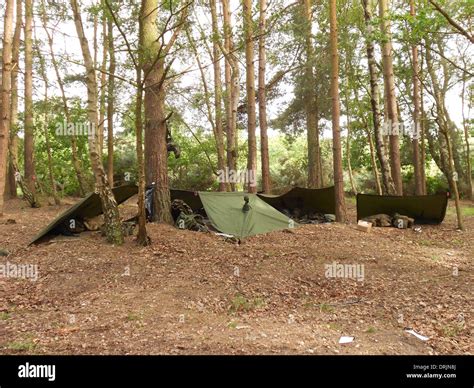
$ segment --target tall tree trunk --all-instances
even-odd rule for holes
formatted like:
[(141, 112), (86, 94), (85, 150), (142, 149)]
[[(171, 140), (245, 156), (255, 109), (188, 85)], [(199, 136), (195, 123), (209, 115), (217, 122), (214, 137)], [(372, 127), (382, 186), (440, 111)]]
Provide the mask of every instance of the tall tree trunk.
[[(412, 79), (413, 85), (413, 102), (414, 106), (413, 115), (413, 119), (415, 131), (414, 131), (412, 143), (413, 151), (413, 158), (415, 181), (415, 195), (423, 195), (424, 191), (423, 173), (422, 171), (424, 167), (422, 164), (419, 139), (421, 131), (420, 118), (420, 85), (419, 80), (420, 72), (418, 58), (418, 48), (416, 44), (413, 44), (411, 48), (412, 54), (412, 66), (413, 75)], [(410, 15), (415, 18), (415, 5), (414, 0), (410, 0)]]
[[(222, 4), (224, 37), (225, 61), (226, 105), (226, 127), (227, 165), (230, 170), (237, 171), (238, 146), (237, 125), (237, 111), (239, 102), (240, 88), (239, 80), (240, 76), (239, 64), (234, 51), (234, 43), (232, 37), (231, 12), (228, 0), (221, 0)], [(231, 183), (231, 189), (235, 192), (235, 183)]]
[(251, 178), (246, 186), (249, 193), (256, 193), (257, 191), (256, 183), (257, 159), (256, 134), (256, 112), (255, 89), (254, 49), (253, 29), (252, 10), (252, 0), (243, 0), (244, 26), (245, 47), (246, 67), (246, 79), (247, 107), (248, 121), (247, 125), (248, 131), (248, 156), (247, 171)]
[(365, 126), (368, 140), (372, 169), (374, 174), (374, 178), (376, 187), (376, 191), (378, 195), (382, 195), (383, 194), (381, 182), (380, 181), (378, 169), (376, 161), (375, 149), (374, 144), (368, 123), (366, 121)]
[[(104, 130), (105, 122), (106, 100), (106, 96), (107, 76), (106, 72), (107, 64), (108, 40), (107, 35), (107, 21), (104, 15), (102, 18), (102, 60), (100, 70), (100, 83), (99, 88), (100, 92), (99, 107), (99, 113), (98, 136), (98, 143), (99, 155), (102, 161), (103, 150), (104, 148)], [(113, 187), (113, 183), (109, 181), (110, 186)]]
[(421, 84), (422, 75), (423, 71), (423, 62), (421, 59), (419, 69), (419, 77), (420, 87), (419, 91), (420, 97), (420, 143), (421, 147), (420, 154), (420, 159), (422, 179), (422, 183), (423, 195), (427, 195), (426, 176), (426, 171), (425, 167), (426, 161), (426, 121), (427, 123), (424, 105), (424, 98), (423, 87)]
[(0, 216), (3, 216), (5, 182), (7, 161), (8, 143), (10, 127), (11, 83), (12, 59), (12, 45), (13, 23), (14, 0), (6, 0), (6, 4), (4, 20), (2, 54), (2, 95), (0, 109), (1, 116), (0, 117)]
[(356, 187), (351, 164), (351, 152), (350, 145), (352, 117), (351, 116), (351, 110), (349, 100), (349, 92), (350, 88), (349, 75), (349, 64), (351, 56), (346, 52), (345, 67), (345, 76), (346, 84), (344, 90), (344, 95), (346, 110), (347, 129), (346, 146), (346, 159), (348, 168), (348, 172), (352, 193), (357, 196), (357, 189)]
[(19, 173), (18, 164), (18, 137), (17, 133), (18, 129), (18, 84), (19, 64), (20, 42), (22, 27), (22, 23), (23, 9), (21, 0), (16, 0), (16, 17), (12, 48), (12, 60), (11, 83), (11, 100), (10, 123), (10, 133), (8, 147), (8, 152), (9, 156), (8, 161), (8, 175), (6, 183), (8, 190), (5, 191), (5, 195), (10, 198), (17, 198), (17, 183), (15, 177)]
[[(61, 93), (64, 115), (67, 123), (72, 123), (63, 81), (59, 69), (58, 62), (57, 62), (53, 47), (53, 38), (47, 26), (47, 17), (45, 4), (44, 0), (42, 0), (41, 8), (43, 28), (47, 36), (48, 41), (49, 51), (55, 74), (57, 83)], [(87, 184), (85, 180), (81, 161), (78, 152), (77, 139), (74, 133), (71, 136), (71, 155), (72, 163), (79, 187), (79, 194), (84, 197), (87, 191)]]
[[(420, 145), (421, 143), (420, 161), (423, 167), (421, 172), (422, 172), (423, 191), (423, 195), (427, 195), (426, 176), (425, 164), (426, 156), (425, 143), (426, 145), (426, 116), (424, 110), (423, 95), (421, 92), (420, 97), (420, 108), (421, 112), (420, 127)], [(420, 92), (424, 89), (420, 88)]]
[[(146, 224), (145, 195), (146, 186), (145, 183), (145, 172), (143, 148), (143, 80), (142, 78), (143, 52), (139, 50), (138, 58), (139, 58), (136, 68), (136, 78), (137, 90), (135, 110), (136, 149), (137, 154), (138, 176), (138, 225), (137, 244), (144, 246), (148, 245), (151, 241), (147, 235)], [(141, 16), (139, 18), (139, 48), (143, 48), (143, 20)], [(109, 27), (109, 33), (113, 30)], [(111, 54), (111, 61), (113, 57)], [(109, 40), (111, 35), (110, 33)]]
[(367, 35), (366, 42), (366, 46), (370, 84), (370, 97), (374, 130), (374, 134), (376, 145), (377, 156), (380, 163), (384, 194), (395, 194), (395, 188), (390, 169), (390, 162), (386, 150), (382, 128), (382, 124), (380, 108), (380, 94), (378, 82), (374, 43), (371, 37), (373, 33), (372, 20), (372, 0), (362, 0)]
[(143, 25), (143, 71), (145, 75), (145, 95), (144, 99), (145, 115), (145, 159), (146, 181), (147, 185), (156, 184), (153, 207), (153, 221), (172, 224), (171, 207), (168, 172), (165, 113), (165, 92), (163, 84), (166, 74), (164, 62), (165, 58), (160, 47), (159, 39), (160, 35), (157, 24), (159, 4), (159, 0), (142, 0), (140, 15)]
[(473, 187), (472, 178), (472, 169), (470, 151), (470, 145), (469, 138), (470, 138), (468, 125), (468, 121), (465, 115), (465, 99), (466, 79), (466, 75), (464, 72), (462, 81), (463, 83), (461, 95), (462, 97), (462, 116), (463, 122), (464, 138), (466, 150), (466, 172), (468, 196), (469, 199), (472, 200), (474, 199)]
[[(107, 176), (111, 187), (115, 186), (114, 185), (113, 175), (114, 171), (114, 150), (113, 119), (114, 115), (115, 71), (116, 66), (114, 42), (113, 25), (112, 17), (108, 17), (108, 43), (109, 65), (108, 85), (107, 104)], [(142, 91), (140, 97), (142, 99)]]
[(319, 136), (318, 123), (319, 119), (318, 104), (316, 93), (315, 94), (316, 80), (314, 74), (315, 59), (312, 35), (312, 0), (303, 0), (304, 25), (305, 47), (306, 52), (305, 75), (306, 82), (304, 86), (305, 100), (305, 108), (307, 132), (308, 164), (308, 188), (315, 188), (321, 187), (320, 155)]
[(268, 138), (267, 129), (268, 126), (267, 121), (266, 96), (266, 82), (265, 78), (266, 66), (266, 50), (265, 45), (266, 41), (265, 37), (266, 31), (266, 20), (267, 0), (259, 0), (259, 49), (258, 86), (259, 121), (260, 131), (262, 175), (262, 189), (264, 193), (271, 193), (271, 184), (270, 167)]
[[(215, 135), (217, 150), (217, 166), (219, 171), (224, 171), (226, 166), (224, 141), (223, 124), (222, 99), (222, 87), (221, 72), (219, 42), (220, 36), (219, 38), (218, 22), (216, 6), (216, 0), (210, 0), (211, 16), (212, 20), (213, 42), (213, 60), (214, 82), (214, 93)], [(224, 180), (219, 183), (219, 191), (226, 191), (227, 184)]]
[(25, 0), (25, 24), (24, 28), (25, 34), (25, 98), (24, 106), (25, 110), (24, 127), (24, 163), (26, 184), (31, 195), (32, 202), (30, 202), (31, 207), (39, 207), (40, 205), (36, 195), (36, 189), (35, 185), (36, 181), (34, 161), (34, 132), (33, 109), (33, 84), (32, 80), (33, 64), (32, 30), (33, 16), (33, 0)]
[(108, 242), (115, 244), (122, 244), (124, 240), (121, 225), (120, 217), (116, 200), (110, 187), (101, 161), (98, 149), (97, 129), (98, 125), (97, 108), (97, 82), (95, 70), (87, 39), (85, 35), (80, 12), (77, 0), (70, 0), (73, 13), (77, 33), (80, 43), (87, 74), (88, 117), (89, 123), (94, 129), (93, 134), (89, 134), (88, 138), (89, 144), (89, 152), (91, 164), (95, 179), (96, 191), (100, 197), (104, 216), (106, 237)]
[(336, 0), (330, 0), (329, 8), (330, 30), (331, 73), (331, 88), (332, 110), (333, 153), (333, 169), (335, 192), (335, 214), (337, 222), (345, 222), (346, 216), (342, 162), (341, 136), (340, 131), (340, 111), (339, 88), (339, 68), (338, 45), (337, 16), (337, 11)]
[(381, 25), (381, 31), (383, 35), (382, 51), (383, 67), (383, 72), (385, 87), (387, 107), (387, 117), (386, 124), (392, 130), (389, 136), (390, 144), (390, 154), (391, 172), (397, 195), (403, 195), (400, 157), (399, 130), (399, 124), (396, 95), (395, 94), (395, 85), (392, 55), (392, 46), (389, 15), (389, 0), (379, 0), (379, 9)]

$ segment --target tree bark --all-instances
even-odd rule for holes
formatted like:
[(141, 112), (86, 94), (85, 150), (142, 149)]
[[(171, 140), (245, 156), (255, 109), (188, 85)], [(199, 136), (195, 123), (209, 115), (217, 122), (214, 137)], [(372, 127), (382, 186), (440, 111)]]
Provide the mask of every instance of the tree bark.
[[(217, 153), (217, 166), (219, 171), (224, 171), (226, 166), (224, 141), (223, 124), (222, 99), (222, 91), (221, 68), (219, 56), (220, 56), (219, 47), (219, 38), (218, 23), (216, 5), (216, 0), (210, 0), (211, 16), (212, 20), (213, 42), (213, 60), (214, 82), (214, 96), (215, 134)], [(227, 187), (227, 183), (222, 180), (219, 184), (219, 191), (226, 191)]]
[(36, 181), (34, 161), (34, 136), (33, 101), (33, 83), (32, 79), (33, 67), (32, 27), (33, 20), (33, 0), (25, 0), (25, 24), (24, 28), (25, 40), (25, 70), (24, 119), (24, 164), (26, 185), (31, 195), (30, 207), (39, 207), (40, 205), (36, 195)]
[[(416, 44), (413, 44), (411, 48), (412, 54), (412, 68), (413, 74), (412, 78), (413, 86), (413, 103), (414, 107), (413, 112), (414, 132), (412, 141), (413, 153), (414, 174), (415, 178), (415, 195), (423, 195), (424, 191), (423, 173), (422, 171), (424, 167), (422, 164), (420, 149), (419, 137), (421, 132), (420, 117), (420, 87), (419, 80), (420, 72), (418, 58), (418, 48)], [(410, 0), (410, 16), (415, 17), (416, 13), (414, 0)]]
[(395, 94), (395, 85), (392, 55), (392, 46), (389, 15), (389, 0), (379, 0), (379, 9), (381, 25), (381, 31), (384, 36), (382, 46), (383, 74), (384, 78), (387, 107), (387, 116), (386, 125), (391, 129), (389, 137), (390, 145), (390, 154), (391, 172), (395, 187), (396, 195), (403, 195), (400, 157), (399, 130), (399, 124), (396, 95)]
[(308, 156), (308, 188), (321, 188), (320, 154), (318, 122), (319, 120), (318, 103), (315, 91), (316, 81), (314, 73), (315, 59), (312, 35), (312, 9), (311, 11), (312, 0), (303, 0), (304, 27), (306, 58), (305, 69), (305, 83), (304, 87), (305, 99), (305, 108), (307, 132)]
[[(104, 148), (104, 130), (105, 122), (106, 100), (106, 96), (107, 76), (106, 72), (107, 64), (108, 42), (107, 33), (107, 21), (104, 15), (102, 18), (102, 59), (100, 71), (100, 83), (99, 88), (100, 92), (99, 107), (99, 114), (98, 137), (98, 145), (99, 155), (102, 161), (103, 150)], [(110, 186), (113, 187), (113, 183), (109, 181)]]
[[(114, 141), (113, 126), (114, 128), (113, 120), (114, 114), (115, 72), (116, 64), (114, 43), (113, 22), (110, 16), (107, 23), (108, 29), (108, 48), (109, 60), (108, 83), (107, 106), (107, 175), (110, 186), (114, 187), (114, 181), (113, 177), (114, 171)], [(140, 98), (142, 98), (141, 94)]]
[(333, 169), (335, 192), (335, 214), (337, 222), (345, 222), (346, 216), (344, 189), (342, 166), (342, 152), (341, 148), (340, 121), (339, 78), (338, 36), (337, 27), (337, 11), (336, 0), (330, 0), (329, 8), (330, 30), (331, 73), (331, 88), (332, 110), (333, 153)]
[(135, 115), (136, 145), (138, 172), (138, 224), (137, 244), (144, 246), (148, 245), (151, 241), (147, 234), (146, 225), (145, 194), (146, 189), (145, 180), (145, 170), (143, 148), (143, 81), (142, 77), (143, 55), (143, 26), (142, 11), (141, 9), (138, 25), (139, 23), (139, 46), (138, 63), (135, 70), (136, 72), (137, 95), (136, 96)]
[(390, 162), (386, 150), (383, 133), (381, 128), (382, 124), (380, 108), (380, 94), (378, 82), (374, 43), (372, 37), (373, 32), (372, 21), (372, 0), (362, 0), (364, 12), (365, 24), (367, 33), (366, 46), (370, 84), (370, 98), (374, 130), (374, 134), (376, 145), (377, 156), (380, 164), (383, 186), (383, 193), (387, 195), (395, 194), (395, 188), (390, 169)]
[(462, 91), (462, 116), (463, 122), (464, 138), (466, 150), (466, 174), (467, 180), (468, 198), (473, 201), (474, 198), (472, 178), (472, 170), (470, 149), (468, 121), (465, 115), (465, 99), (466, 79), (466, 75), (464, 72), (462, 82), (463, 82)]
[(165, 90), (163, 85), (166, 74), (165, 67), (165, 55), (160, 47), (159, 38), (159, 32), (157, 23), (159, 4), (158, 0), (142, 0), (141, 15), (143, 26), (143, 70), (145, 77), (145, 95), (144, 99), (145, 115), (145, 153), (146, 181), (147, 185), (156, 184), (153, 207), (153, 221), (172, 224), (171, 207), (168, 172), (165, 113)]
[(98, 125), (97, 108), (97, 80), (93, 60), (91, 56), (87, 39), (85, 35), (80, 12), (77, 0), (70, 0), (70, 2), (74, 16), (74, 20), (87, 73), (88, 119), (94, 130), (88, 137), (89, 145), (89, 152), (91, 164), (95, 179), (96, 191), (100, 198), (104, 215), (106, 237), (108, 242), (115, 244), (122, 244), (124, 240), (121, 225), (120, 217), (117, 204), (107, 179), (100, 157), (98, 149), (97, 129)]
[(262, 181), (262, 189), (264, 193), (271, 193), (271, 184), (270, 167), (268, 138), (267, 129), (268, 126), (267, 121), (266, 96), (266, 82), (265, 78), (266, 66), (266, 50), (265, 45), (266, 41), (265, 37), (266, 33), (266, 20), (267, 0), (259, 0), (259, 49), (258, 86), (259, 121), (260, 130)]
[(350, 75), (349, 68), (349, 64), (351, 60), (351, 55), (346, 52), (345, 66), (346, 84), (344, 90), (344, 95), (346, 110), (347, 129), (346, 146), (346, 159), (348, 168), (348, 172), (352, 193), (357, 196), (357, 189), (356, 187), (351, 164), (351, 151), (350, 147), (351, 127), (352, 121), (350, 104), (349, 99), (349, 92), (350, 88), (349, 75)]
[[(238, 146), (237, 125), (237, 113), (239, 101), (240, 90), (240, 86), (239, 82), (240, 74), (239, 64), (234, 51), (234, 43), (232, 37), (231, 13), (230, 9), (229, 0), (221, 0), (223, 11), (224, 46), (225, 52), (225, 72), (226, 94), (226, 127), (227, 165), (230, 170), (237, 171)], [(232, 191), (235, 191), (235, 183), (230, 184)]]
[[(256, 180), (257, 162), (256, 133), (256, 112), (255, 89), (254, 49), (253, 29), (252, 10), (252, 0), (243, 0), (244, 28), (246, 67), (246, 80), (247, 102), (247, 109), (248, 121), (247, 125), (248, 131), (248, 154), (247, 173)], [(257, 193), (256, 181), (252, 185), (252, 178), (247, 183), (247, 189), (249, 193)]]
[(11, 93), (12, 50), (12, 45), (14, 0), (6, 0), (6, 4), (4, 20), (2, 54), (2, 92), (0, 110), (1, 115), (0, 118), (0, 216), (3, 216), (5, 183), (7, 160), (8, 143), (10, 128), (10, 115)]
[(374, 175), (374, 178), (376, 187), (376, 191), (378, 195), (382, 195), (383, 194), (382, 187), (379, 176), (378, 167), (377, 167), (374, 143), (372, 137), (368, 124), (366, 122), (366, 131), (369, 144), (370, 155), (371, 159), (371, 163)]
[(16, 0), (16, 17), (12, 48), (11, 95), (10, 128), (10, 132), (8, 146), (8, 169), (5, 194), (7, 198), (17, 198), (17, 184), (15, 176), (19, 173), (18, 166), (18, 137), (17, 133), (18, 129), (18, 84), (19, 64), (20, 42), (22, 27), (22, 21), (23, 9), (21, 0)]

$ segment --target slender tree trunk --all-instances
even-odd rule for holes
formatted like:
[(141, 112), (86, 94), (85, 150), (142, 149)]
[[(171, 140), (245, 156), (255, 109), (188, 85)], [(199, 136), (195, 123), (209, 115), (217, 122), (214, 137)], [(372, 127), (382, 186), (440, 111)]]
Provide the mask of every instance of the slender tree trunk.
[[(64, 115), (67, 123), (71, 123), (71, 117), (65, 92), (64, 85), (59, 69), (58, 62), (57, 62), (53, 47), (53, 38), (47, 27), (47, 17), (45, 4), (44, 0), (42, 0), (42, 18), (43, 28), (47, 36), (48, 41), (49, 51), (55, 74), (57, 83), (61, 93)], [(75, 133), (71, 134), (71, 147), (72, 163), (79, 186), (79, 193), (83, 198), (87, 191), (87, 184), (85, 180), (81, 161), (78, 153), (77, 140)]]
[[(108, 152), (107, 161), (107, 175), (110, 186), (114, 187), (113, 173), (114, 175), (114, 148), (113, 121), (114, 115), (115, 71), (116, 66), (114, 42), (113, 27), (113, 22), (110, 16), (107, 23), (108, 29), (108, 43), (109, 65), (107, 105), (107, 148)], [(142, 98), (142, 93), (139, 97)]]
[[(136, 68), (136, 78), (137, 90), (135, 110), (136, 147), (137, 156), (138, 172), (138, 225), (137, 244), (144, 246), (148, 245), (151, 241), (147, 235), (146, 224), (145, 195), (146, 186), (145, 183), (145, 172), (143, 148), (143, 78), (142, 80), (143, 53), (141, 49), (143, 48), (143, 28), (142, 9), (139, 19), (139, 59)], [(109, 38), (110, 40), (112, 30), (109, 24)], [(111, 61), (113, 57), (111, 54)]]
[(382, 186), (380, 181), (379, 174), (376, 159), (374, 143), (372, 137), (372, 135), (369, 128), (368, 123), (366, 123), (366, 131), (368, 139), (370, 153), (372, 169), (373, 170), (376, 189), (378, 195), (383, 195)]
[(357, 190), (354, 179), (353, 172), (351, 164), (351, 159), (350, 140), (351, 132), (350, 123), (348, 123), (347, 128), (346, 149), (346, 156), (348, 167), (348, 172), (352, 193), (357, 196)]
[(142, 0), (141, 15), (143, 26), (143, 71), (145, 75), (145, 95), (144, 99), (145, 115), (145, 160), (147, 185), (156, 184), (153, 207), (153, 221), (172, 224), (171, 207), (168, 172), (165, 113), (165, 90), (163, 85), (166, 74), (164, 60), (164, 56), (161, 52), (159, 40), (158, 19), (159, 0)]
[[(100, 75), (100, 83), (99, 87), (100, 91), (99, 108), (98, 140), (99, 148), (99, 155), (102, 161), (103, 150), (104, 148), (104, 130), (105, 122), (106, 100), (106, 94), (107, 76), (106, 72), (107, 64), (108, 40), (107, 35), (107, 21), (104, 15), (102, 19), (102, 59)], [(113, 183), (109, 181), (110, 186), (113, 187)]]
[(372, 0), (362, 0), (364, 12), (365, 24), (367, 33), (366, 46), (370, 84), (370, 97), (374, 130), (374, 135), (376, 142), (376, 146), (377, 156), (380, 163), (384, 194), (395, 194), (395, 188), (390, 169), (390, 162), (386, 150), (382, 128), (382, 124), (380, 108), (380, 94), (378, 82), (374, 43), (371, 37), (373, 33), (372, 20)]
[(17, 198), (17, 184), (15, 176), (19, 174), (18, 163), (18, 137), (17, 133), (18, 129), (18, 84), (19, 64), (20, 42), (22, 27), (22, 17), (23, 13), (22, 0), (16, 0), (16, 17), (15, 28), (13, 38), (12, 50), (11, 93), (10, 129), (10, 133), (8, 147), (8, 175), (6, 183), (8, 190), (5, 191), (5, 195), (10, 198)]
[(316, 82), (314, 74), (315, 59), (312, 35), (312, 8), (311, 10), (312, 0), (303, 0), (304, 23), (305, 47), (306, 53), (305, 76), (306, 81), (304, 86), (305, 100), (305, 108), (307, 132), (308, 154), (308, 188), (315, 188), (321, 187), (320, 154), (318, 120), (319, 113), (317, 97), (315, 92)]
[(26, 186), (31, 194), (31, 198), (32, 202), (30, 202), (31, 207), (39, 207), (40, 205), (36, 195), (36, 189), (35, 185), (36, 181), (34, 162), (34, 132), (33, 109), (33, 84), (32, 80), (33, 64), (32, 30), (33, 16), (33, 0), (25, 0), (25, 25), (24, 29), (25, 33), (25, 98), (24, 106), (25, 108), (24, 129), (24, 162)]
[(2, 57), (2, 95), (0, 109), (1, 116), (0, 117), (0, 216), (3, 216), (5, 184), (9, 133), (10, 129), (10, 115), (11, 93), (12, 50), (13, 18), (14, 4), (14, 0), (6, 0), (5, 14), (4, 19), (3, 34)]
[[(252, 0), (243, 0), (244, 24), (245, 47), (246, 67), (246, 80), (247, 102), (247, 107), (248, 121), (247, 125), (248, 129), (248, 160), (247, 169), (249, 174), (253, 177), (255, 182), (256, 177), (257, 165), (256, 129), (256, 112), (255, 89), (254, 49), (252, 10)], [(247, 189), (249, 193), (257, 193), (256, 181), (253, 185), (252, 183), (252, 179), (249, 179)]]
[(332, 110), (333, 153), (333, 168), (335, 191), (335, 214), (337, 222), (345, 222), (346, 216), (342, 162), (341, 136), (340, 131), (340, 111), (339, 88), (339, 69), (338, 46), (337, 15), (337, 11), (336, 0), (330, 0), (329, 9), (330, 7), (330, 41), (331, 63), (331, 88)]
[(465, 115), (465, 99), (466, 79), (466, 75), (464, 72), (462, 83), (463, 81), (462, 92), (462, 116), (463, 122), (464, 136), (466, 151), (466, 174), (467, 180), (468, 198), (473, 201), (474, 198), (472, 178), (472, 169), (470, 151), (469, 134), (468, 121)]
[(425, 164), (426, 156), (425, 143), (426, 145), (426, 118), (425, 113), (423, 107), (424, 107), (422, 94), (421, 96), (420, 103), (421, 114), (420, 127), (420, 142), (422, 146), (421, 149), (420, 156), (422, 167), (422, 177), (423, 187), (422, 185), (423, 191), (423, 195), (427, 195), (426, 178)]
[[(18, 71), (19, 39), (19, 33), (18, 36), (18, 46), (16, 46), (15, 39), (16, 34), (15, 32), (13, 44), (13, 53), (11, 79), (12, 90), (11, 95), (10, 124), (11, 134), (9, 144), (9, 162), (10, 166), (13, 171), (13, 178), (15, 181), (16, 185), (11, 187), (19, 186), (23, 194), (23, 199), (27, 201), (31, 206), (35, 203), (36, 198), (30, 191), (20, 171), (18, 160), (18, 137), (15, 132), (17, 131), (18, 103)], [(22, 28), (21, 23), (22, 15), (21, 8), (21, 1), (19, 1), (20, 5), (17, 4), (17, 15), (20, 19), (20, 25), (16, 31), (21, 31)]]
[[(427, 122), (424, 105), (424, 98), (423, 87), (420, 83), (420, 142), (421, 146), (420, 159), (420, 163), (422, 167), (421, 171), (422, 175), (422, 181), (423, 195), (427, 195), (426, 176), (425, 164), (426, 158), (426, 128), (427, 128), (426, 124)], [(420, 65), (419, 80), (420, 81), (422, 76), (423, 70), (423, 61), (420, 61)]]
[(269, 149), (267, 129), (268, 126), (267, 121), (266, 98), (266, 82), (265, 78), (266, 66), (266, 50), (265, 45), (266, 41), (265, 37), (266, 31), (266, 20), (267, 0), (259, 0), (259, 56), (258, 79), (258, 92), (259, 114), (260, 137), (261, 147), (262, 180), (262, 189), (264, 193), (271, 193), (271, 187), (270, 165), (269, 156)]
[(400, 157), (399, 130), (399, 124), (397, 106), (397, 102), (395, 92), (395, 85), (392, 55), (392, 46), (389, 16), (389, 0), (379, 0), (379, 8), (381, 24), (381, 31), (384, 36), (384, 40), (382, 44), (383, 71), (387, 104), (387, 118), (386, 123), (391, 130), (389, 137), (390, 143), (390, 155), (391, 171), (397, 195), (403, 195)]
[(88, 118), (90, 124), (94, 129), (93, 134), (88, 135), (91, 164), (95, 179), (96, 191), (100, 197), (104, 216), (106, 237), (108, 242), (115, 244), (122, 244), (124, 240), (121, 225), (120, 217), (117, 204), (112, 191), (107, 180), (98, 149), (97, 129), (98, 125), (97, 108), (97, 82), (95, 70), (87, 39), (84, 33), (80, 10), (76, 0), (70, 0), (71, 5), (74, 16), (74, 20), (82, 52), (87, 73)]
[[(226, 52), (225, 59), (226, 104), (226, 122), (227, 154), (227, 165), (230, 170), (237, 171), (238, 146), (237, 123), (237, 111), (239, 102), (240, 88), (239, 80), (240, 76), (239, 64), (234, 51), (234, 43), (232, 37), (231, 10), (230, 9), (229, 0), (221, 0), (223, 11), (224, 47)], [(235, 192), (235, 183), (231, 183), (231, 189)]]
[(350, 54), (346, 53), (345, 67), (346, 83), (344, 90), (344, 95), (346, 110), (347, 129), (346, 146), (346, 159), (348, 168), (348, 172), (352, 193), (357, 196), (357, 189), (356, 187), (351, 164), (351, 152), (350, 145), (352, 117), (351, 116), (351, 110), (349, 100), (349, 90), (350, 86), (349, 77), (349, 68)]
[[(222, 101), (222, 88), (221, 73), (219, 42), (220, 36), (219, 38), (218, 22), (216, 6), (216, 0), (210, 0), (211, 16), (212, 20), (213, 42), (213, 54), (214, 88), (215, 135), (217, 151), (217, 166), (219, 171), (224, 171), (226, 166), (224, 140), (223, 122)], [(219, 183), (219, 191), (226, 191), (227, 183), (223, 181)]]
[[(423, 174), (422, 170), (423, 168), (421, 158), (419, 138), (421, 130), (420, 127), (420, 94), (419, 75), (418, 48), (416, 44), (413, 44), (411, 48), (412, 54), (412, 59), (413, 75), (412, 79), (413, 85), (413, 100), (414, 108), (413, 113), (414, 131), (412, 143), (413, 151), (413, 158), (415, 181), (415, 195), (423, 195), (424, 189)], [(415, 4), (414, 0), (410, 0), (410, 15), (415, 18)]]

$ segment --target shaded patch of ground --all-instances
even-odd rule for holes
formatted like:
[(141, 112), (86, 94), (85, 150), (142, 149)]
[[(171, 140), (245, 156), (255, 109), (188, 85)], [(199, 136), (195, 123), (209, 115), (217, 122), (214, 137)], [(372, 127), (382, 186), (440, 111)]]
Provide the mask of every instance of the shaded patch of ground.
[[(0, 264), (38, 264), (39, 274), (37, 281), (0, 277), (0, 353), (5, 354), (351, 354), (472, 354), (473, 266), (474, 217), (470, 211), (472, 204), (465, 202), (467, 232), (456, 231), (454, 215), (451, 211), (441, 226), (422, 226), (421, 233), (391, 228), (377, 228), (368, 234), (355, 230), (355, 206), (349, 205), (350, 224), (305, 225), (297, 229), (252, 237), (240, 245), (231, 244), (214, 235), (180, 230), (164, 225), (147, 225), (153, 243), (149, 248), (136, 247), (132, 236), (120, 247), (107, 245), (98, 232), (83, 233), (80, 238), (71, 238), (31, 247), (25, 247), (36, 233), (58, 214), (66, 209), (67, 205), (28, 209), (18, 200), (6, 202), (5, 216), (0, 219), (0, 248), (8, 250), (9, 255), (0, 259)], [(325, 264), (364, 264), (364, 280), (327, 278)], [(406, 326), (431, 339), (423, 342), (405, 332)], [(124, 218), (134, 213), (133, 200), (122, 206)], [(352, 344), (338, 345), (341, 335), (355, 336)], [(15, 219), (16, 224), (6, 224), (6, 219)]]

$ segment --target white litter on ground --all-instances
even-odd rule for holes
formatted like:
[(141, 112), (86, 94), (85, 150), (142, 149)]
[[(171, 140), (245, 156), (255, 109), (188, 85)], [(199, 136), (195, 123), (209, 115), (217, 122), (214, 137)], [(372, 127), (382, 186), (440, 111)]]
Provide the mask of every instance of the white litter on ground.
[(408, 333), (413, 335), (419, 339), (423, 341), (425, 341), (429, 340), (429, 337), (426, 337), (422, 335), (417, 333), (414, 330), (410, 329), (406, 329), (408, 330), (404, 330)]
[(344, 344), (353, 342), (354, 338), (355, 337), (345, 336), (341, 336), (339, 340), (339, 344)]

